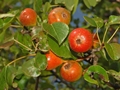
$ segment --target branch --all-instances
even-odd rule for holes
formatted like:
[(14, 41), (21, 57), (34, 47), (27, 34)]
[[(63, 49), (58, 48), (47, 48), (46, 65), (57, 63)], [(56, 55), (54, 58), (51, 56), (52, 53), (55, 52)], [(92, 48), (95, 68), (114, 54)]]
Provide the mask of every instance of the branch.
[(39, 79), (40, 77), (39, 75), (36, 79), (35, 90), (38, 90), (39, 83)]

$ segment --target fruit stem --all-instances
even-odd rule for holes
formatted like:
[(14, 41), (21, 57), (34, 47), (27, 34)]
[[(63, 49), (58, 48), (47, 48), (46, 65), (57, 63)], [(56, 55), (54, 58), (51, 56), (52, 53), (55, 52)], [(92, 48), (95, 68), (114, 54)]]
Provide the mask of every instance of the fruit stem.
[(119, 30), (120, 26), (119, 26), (112, 35), (107, 42), (108, 44), (117, 32)]
[(97, 28), (97, 33), (96, 31), (98, 39), (100, 46), (102, 45), (98, 32), (99, 30), (99, 28)]
[(13, 39), (14, 41), (27, 49), (31, 51), (32, 51), (32, 49), (26, 46), (15, 39)]
[(7, 66), (8, 66), (14, 63), (15, 62), (19, 61), (20, 60), (29, 56), (35, 56), (37, 54), (28, 54), (30, 55), (23, 56), (16, 59), (15, 59), (6, 65)]
[(109, 25), (106, 25), (106, 29), (103, 37), (102, 43), (106, 42), (105, 41), (105, 39), (109, 26)]

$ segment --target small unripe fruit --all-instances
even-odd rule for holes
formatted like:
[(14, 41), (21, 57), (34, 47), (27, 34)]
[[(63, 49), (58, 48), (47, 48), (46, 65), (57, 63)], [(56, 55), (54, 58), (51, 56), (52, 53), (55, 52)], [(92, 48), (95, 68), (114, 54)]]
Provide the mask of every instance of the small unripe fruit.
[(27, 9), (24, 9), (21, 13), (19, 17), (20, 21), (23, 26), (35, 26), (37, 21), (37, 15), (35, 11), (34, 10), (30, 8), (25, 8)]
[(61, 77), (65, 80), (69, 82), (73, 82), (79, 79), (82, 75), (82, 67), (81, 66), (78, 62), (71, 60), (63, 64), (63, 66), (62, 66), (60, 71)]

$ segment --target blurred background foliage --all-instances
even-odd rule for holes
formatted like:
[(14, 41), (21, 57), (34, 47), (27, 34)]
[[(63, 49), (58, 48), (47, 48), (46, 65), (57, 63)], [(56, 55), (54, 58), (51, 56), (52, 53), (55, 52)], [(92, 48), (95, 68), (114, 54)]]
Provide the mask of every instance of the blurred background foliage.
[[(97, 16), (103, 19), (104, 23), (107, 22), (110, 16), (113, 15), (119, 16), (120, 14), (120, 0), (95, 0), (96, 3), (91, 5), (86, 3), (85, 4), (85, 0), (67, 0), (70, 2), (65, 2), (65, 6), (63, 3), (58, 3), (63, 0), (0, 0), (0, 70), (2, 74), (0, 74), (0, 77), (7, 74), (3, 74), (7, 71), (2, 69), (11, 61), (18, 57), (23, 56), (29, 53), (29, 51), (19, 47), (22, 47), (17, 45), (17, 44), (13, 45), (14, 42), (10, 39), (12, 39), (14, 35), (18, 41), (23, 42), (25, 46), (32, 47), (29, 45), (32, 45), (30, 37), (27, 35), (23, 35), (27, 38), (22, 38), (24, 37), (20, 35), (18, 31), (22, 30), (24, 28), (21, 26), (14, 26), (20, 24), (18, 18), (19, 15), (22, 10), (29, 7), (35, 9), (40, 18), (38, 19), (40, 23), (42, 22), (46, 22), (47, 20), (48, 11), (57, 4), (64, 7), (64, 6), (71, 11), (72, 11), (71, 24), (69, 25), (71, 29), (74, 28), (79, 27), (83, 27), (88, 28), (92, 31), (96, 30), (96, 28), (89, 26), (89, 24), (84, 20), (84, 16), (92, 17)], [(114, 71), (110, 71), (110, 84), (109, 86), (107, 82), (102, 82), (101, 86), (99, 87), (96, 85), (89, 83), (82, 78), (79, 80), (75, 82), (71, 83), (65, 81), (60, 78), (59, 71), (60, 67), (56, 68), (56, 72), (52, 71), (41, 71), (41, 75), (40, 76), (36, 78), (32, 78), (23, 74), (22, 75), (21, 67), (15, 65), (17, 64), (22, 65), (24, 61), (24, 59), (23, 58), (23, 62), (18, 62), (14, 64), (13, 64), (17, 69), (13, 68), (13, 66), (12, 66), (7, 69), (8, 71), (8, 77), (10, 72), (9, 73), (9, 69), (13, 71), (13, 72), (17, 72), (15, 71), (18, 70), (17, 75), (19, 76), (15, 76), (14, 74), (8, 78), (12, 78), (9, 83), (10, 83), (9, 90), (36, 90), (38, 89), (34, 89), (37, 87), (41, 88), (39, 90), (119, 90), (120, 88), (120, 73), (116, 73), (115, 71), (120, 72), (120, 60), (116, 62), (116, 61), (111, 60), (108, 55), (105, 56), (109, 59), (107, 60), (109, 61), (105, 60), (104, 54), (103, 57), (100, 57), (98, 63), (107, 70), (116, 70)], [(111, 25), (109, 29), (108, 38), (115, 31), (116, 27), (116, 25)], [(118, 30), (118, 32), (113, 39), (112, 42), (116, 42), (119, 43), (120, 41), (120, 33)], [(104, 33), (105, 29), (106, 28), (102, 27), (99, 32), (100, 38), (102, 38)], [(83, 68), (89, 67), (89, 63), (85, 62)], [(4, 84), (4, 78), (3, 80), (0, 80), (1, 84), (3, 81), (3, 84), (0, 85), (8, 87), (8, 85)], [(71, 3), (74, 1), (76, 1), (74, 5), (74, 9)], [(13, 14), (17, 16), (17, 18), (13, 18)], [(111, 76), (116, 75), (116, 78)], [(26, 60), (30, 59), (32, 58), (26, 58)], [(102, 52), (101, 52), (102, 55), (104, 53)], [(17, 33), (15, 34), (13, 33), (15, 32)], [(98, 53), (98, 57), (99, 55), (100, 53)], [(39, 81), (37, 81), (38, 79), (39, 77)], [(19, 86), (19, 88), (16, 87)], [(39, 84), (34, 84), (37, 83)]]

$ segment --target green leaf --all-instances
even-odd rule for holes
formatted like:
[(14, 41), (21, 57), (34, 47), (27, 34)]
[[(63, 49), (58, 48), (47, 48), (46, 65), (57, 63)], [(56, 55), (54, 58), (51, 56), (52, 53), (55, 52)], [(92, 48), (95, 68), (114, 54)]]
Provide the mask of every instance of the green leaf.
[(99, 18), (100, 17), (97, 17), (93, 18), (93, 19), (99, 29), (100, 28), (102, 27), (104, 23), (103, 19)]
[(106, 56), (106, 53), (104, 49), (103, 48), (100, 52), (100, 54), (104, 57), (102, 58), (106, 58), (104, 59), (108, 61), (108, 60)]
[(91, 6), (89, 2), (89, 0), (83, 0), (84, 3), (89, 9)]
[(111, 25), (116, 24), (120, 24), (120, 16), (111, 15), (108, 20), (108, 24)]
[(87, 22), (92, 26), (97, 27), (96, 23), (95, 22), (92, 18), (85, 16), (84, 17), (84, 18), (86, 21)]
[(31, 36), (27, 34), (23, 34), (19, 32), (16, 32), (16, 34), (14, 38), (24, 45), (28, 47), (31, 47), (32, 45), (32, 41)]
[(5, 37), (6, 29), (4, 29), (0, 34), (0, 43), (2, 43)]
[(95, 7), (97, 3), (97, 0), (88, 0), (91, 6)]
[(100, 18), (96, 16), (92, 18), (85, 16), (84, 15), (84, 19), (92, 26), (99, 28), (101, 28), (103, 25), (104, 24), (103, 19)]
[(10, 18), (12, 17), (8, 17), (4, 19), (2, 27), (3, 29), (1, 33), (0, 34), (0, 43), (2, 43), (4, 41), (5, 35), (7, 29), (10, 25), (13, 20), (15, 19), (18, 12), (15, 13), (17, 14), (13, 16), (15, 17)]
[(95, 7), (97, 3), (97, 0), (83, 0), (86, 6), (89, 8), (92, 6)]
[(45, 55), (38, 52), (36, 56), (35, 57), (35, 67), (36, 67), (40, 70), (45, 70), (47, 66), (47, 60)]
[[(84, 75), (84, 79), (90, 83), (92, 83), (98, 85), (99, 85), (99, 81), (102, 80), (108, 82), (109, 82), (109, 80), (106, 70), (102, 67), (98, 65), (93, 65), (91, 66), (87, 69), (87, 70)], [(90, 76), (93, 75), (92, 77)], [(96, 80), (99, 79), (101, 80)]]
[(120, 59), (120, 44), (116, 43), (109, 43), (111, 44), (106, 43), (105, 46), (105, 48), (108, 54), (112, 60), (116, 60)]
[(43, 24), (44, 29), (48, 32), (48, 34), (52, 36), (52, 37), (58, 41), (59, 45), (62, 43), (63, 43), (63, 42), (66, 38), (69, 32), (69, 28), (68, 25), (65, 24), (60, 22), (57, 22), (50, 25), (51, 24)]
[(74, 6), (72, 14), (73, 13), (74, 14), (77, 8), (79, 1), (80, 0), (73, 0), (74, 2)]
[(6, 80), (8, 84), (12, 86), (14, 79), (16, 75), (17, 70), (16, 69), (15, 67), (11, 66), (7, 66), (6, 69)]
[(71, 58), (72, 57), (71, 54), (68, 43), (68, 41), (66, 41), (60, 45), (56, 42), (57, 41), (52, 38), (53, 37), (48, 36), (48, 43), (51, 50), (57, 55), (64, 58)]
[(41, 73), (38, 68), (37, 68), (33, 65), (35, 65), (35, 58), (34, 58), (32, 59), (31, 59), (25, 62), (22, 66), (22, 71), (23, 71), (25, 75), (32, 77), (38, 77)]
[(0, 44), (0, 49), (3, 49), (8, 48), (15, 43), (14, 42), (12, 39), (11, 41), (10, 41)]
[(68, 8), (71, 12), (74, 6), (75, 6), (75, 2), (79, 1), (77, 0), (70, 0), (72, 1), (66, 0), (55, 0), (55, 4), (64, 4), (67, 8), (67, 10)]
[(4, 21), (0, 18), (0, 30), (3, 26)]
[(0, 89), (3, 90), (7, 89), (8, 87), (8, 85), (6, 81), (6, 67), (4, 67), (0, 73), (0, 83), (1, 81), (0, 85)]
[(34, 0), (34, 9), (36, 12), (40, 12), (40, 8), (41, 9), (43, 4), (42, 0)]
[(118, 72), (113, 70), (109, 70), (108, 73), (113, 76), (116, 80), (120, 81), (120, 72)]

